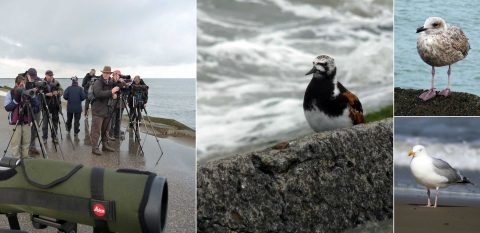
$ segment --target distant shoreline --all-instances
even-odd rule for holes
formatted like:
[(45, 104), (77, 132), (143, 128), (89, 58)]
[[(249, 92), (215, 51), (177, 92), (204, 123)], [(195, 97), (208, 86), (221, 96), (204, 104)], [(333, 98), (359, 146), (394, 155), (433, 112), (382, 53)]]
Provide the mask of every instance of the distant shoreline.
[[(152, 121), (152, 125), (156, 132), (158, 136), (165, 137), (173, 137), (178, 139), (174, 141), (179, 141), (183, 144), (193, 147), (195, 146), (196, 132), (195, 130), (180, 122), (174, 119), (164, 118), (160, 117), (150, 116), (150, 120)], [(7, 92), (12, 89), (8, 86), (0, 87), (0, 92)], [(128, 117), (123, 117), (122, 122), (123, 123), (128, 126)], [(64, 101), (62, 106), (66, 109), (66, 102)], [(142, 129), (142, 132), (147, 133), (146, 130)], [(185, 138), (182, 140), (177, 138)]]

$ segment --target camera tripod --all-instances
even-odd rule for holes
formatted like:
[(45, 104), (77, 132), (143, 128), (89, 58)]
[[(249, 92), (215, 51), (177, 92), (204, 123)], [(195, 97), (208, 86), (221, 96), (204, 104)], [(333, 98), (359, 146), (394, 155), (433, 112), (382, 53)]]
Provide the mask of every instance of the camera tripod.
[[(39, 142), (43, 158), (47, 159), (48, 157), (46, 150), (44, 145), (40, 139), (39, 130), (37, 123), (33, 117), (34, 115), (33, 108), (30, 101), (29, 97), (24, 98), (22, 95), (22, 99), (24, 100), (24, 104), (20, 108), (19, 114), (21, 114), (21, 119), (23, 120), (30, 113), (32, 117), (33, 126), (37, 135), (36, 135)], [(4, 151), (3, 157), (5, 157), (14, 135), (18, 126), (20, 120), (18, 120), (15, 125), (12, 135), (11, 135), (8, 143), (7, 146)]]
[[(115, 109), (113, 110), (118, 109), (117, 116), (121, 124), (122, 118), (123, 108), (127, 102), (126, 100), (127, 96), (123, 93), (119, 91), (116, 104), (112, 107)], [(139, 145), (139, 150), (141, 151), (142, 155), (144, 154), (143, 147), (143, 146), (140, 142), (141, 140), (140, 135), (137, 128), (136, 130), (135, 128), (135, 139)], [(129, 109), (125, 107), (126, 112), (129, 117), (129, 122), (132, 122)], [(125, 132), (121, 130), (120, 134), (123, 135), (122, 140), (123, 140), (126, 133), (127, 128), (125, 128)], [(110, 120), (111, 122), (114, 116), (113, 114)], [(137, 149), (137, 156), (139, 152)]]
[[(57, 101), (59, 100), (56, 98), (54, 100), (56, 103), (59, 109), (59, 114), (61, 115), (63, 122), (65, 126), (66, 129), (67, 127), (67, 126), (63, 113), (62, 108), (61, 101)], [(64, 134), (62, 134), (60, 121), (58, 121), (58, 127), (60, 131), (60, 136), (61, 140), (63, 140), (63, 136), (62, 135)], [(75, 148), (74, 144), (72, 140), (69, 140), (71, 143), (73, 150), (75, 150)]]
[[(42, 119), (40, 122), (42, 126), (45, 119), (47, 120), (47, 126), (51, 133), (51, 137), (58, 140), (57, 135), (57, 128), (54, 126), (53, 121), (51, 117), (51, 112), (47, 103), (45, 95), (42, 91), (39, 95), (41, 96), (42, 100), (42, 110), (43, 114)], [(63, 151), (60, 145), (58, 145), (58, 151), (57, 148), (57, 142), (54, 141), (53, 143), (55, 151), (58, 152), (59, 149), (60, 153), (63, 160), (64, 160), (64, 156)], [(60, 123), (57, 127), (61, 130)], [(37, 135), (39, 135), (38, 131), (37, 130)]]
[[(137, 148), (136, 155), (137, 155), (141, 152), (142, 155), (144, 155), (144, 149), (145, 140), (148, 134), (153, 135), (157, 143), (158, 147), (160, 151), (160, 155), (155, 165), (157, 165), (164, 154), (164, 152), (161, 146), (155, 129), (154, 128), (149, 116), (144, 106), (143, 101), (138, 101), (139, 97), (133, 96), (133, 109), (129, 110), (126, 106), (125, 109), (129, 118), (129, 125), (133, 127), (135, 138), (136, 143), (137, 142), (139, 147)], [(123, 93), (119, 93), (119, 97), (117, 102), (114, 108), (117, 109), (118, 107), (118, 116), (121, 123), (122, 115), (122, 109), (125, 104), (123, 103), (128, 103), (127, 99), (127, 95)], [(145, 137), (142, 142), (140, 135), (141, 125), (142, 121), (146, 131)], [(145, 114), (146, 118), (148, 121), (148, 127), (146, 122), (142, 120), (142, 110)], [(124, 131), (121, 131), (121, 134), (125, 135), (127, 130), (127, 126)]]
[[(77, 223), (68, 222), (66, 221), (48, 218), (42, 217), (38, 215), (30, 215), (30, 219), (34, 228), (37, 229), (44, 229), (48, 227), (56, 228), (58, 233), (77, 233)], [(11, 231), (7, 232), (17, 232), (21, 233), (26, 232), (21, 230), (17, 213), (8, 213), (4, 215), (6, 215), (9, 225)], [(3, 232), (1, 228), (0, 232)]]
[[(152, 132), (157, 144), (160, 151), (161, 152), (157, 161), (154, 165), (158, 165), (159, 161), (160, 161), (164, 154), (163, 150), (160, 144), (156, 131), (145, 107), (144, 106), (145, 102), (144, 102), (143, 98), (139, 97), (140, 96), (136, 94), (133, 96), (133, 100), (134, 112), (136, 120), (134, 125), (135, 133), (139, 134), (140, 127), (142, 122), (143, 122), (146, 132), (145, 137), (141, 146), (142, 147), (144, 146), (147, 135), (152, 135)], [(148, 123), (148, 125), (143, 119), (142, 114), (142, 110), (145, 114), (145, 118), (147, 119)], [(130, 125), (132, 124), (132, 120), (133, 116), (131, 117), (130, 118)], [(141, 144), (140, 140), (138, 144)], [(147, 127), (147, 126), (147, 125), (151, 127)]]

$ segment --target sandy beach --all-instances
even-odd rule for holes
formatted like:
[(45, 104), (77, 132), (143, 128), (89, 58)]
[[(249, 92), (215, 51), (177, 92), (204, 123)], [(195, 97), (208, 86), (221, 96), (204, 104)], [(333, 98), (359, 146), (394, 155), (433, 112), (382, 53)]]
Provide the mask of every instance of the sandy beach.
[(394, 214), (394, 229), (396, 233), (429, 233), (427, 232), (444, 233), (459, 232), (468, 233), (479, 232), (480, 226), (479, 215), (480, 217), (480, 200), (472, 198), (462, 198), (442, 197), (439, 207), (435, 208), (425, 207), (426, 201), (426, 193), (424, 196), (416, 195), (395, 195)]
[[(188, 137), (168, 137), (159, 139), (164, 154), (157, 167), (155, 164), (159, 156), (160, 151), (153, 136), (142, 133), (141, 138), (145, 143), (143, 148), (145, 156), (137, 154), (138, 144), (133, 141), (134, 137), (132, 132), (126, 129), (125, 140), (120, 143), (117, 139), (113, 144), (117, 151), (98, 156), (91, 154), (89, 127), (90, 121), (85, 121), (82, 115), (79, 136), (75, 137), (66, 133), (63, 121), (60, 116), (61, 127), (63, 138), (59, 143), (60, 147), (56, 152), (50, 139), (46, 146), (49, 159), (62, 160), (83, 164), (87, 166), (97, 166), (115, 169), (120, 168), (131, 168), (151, 171), (167, 178), (169, 187), (169, 201), (167, 221), (167, 232), (194, 232), (196, 227), (195, 220), (195, 140)], [(0, 134), (0, 148), (5, 149), (9, 140), (12, 131), (7, 122), (7, 114), (6, 110), (0, 110), (0, 130), (4, 133)], [(22, 229), (31, 232), (39, 232), (33, 229), (27, 213), (20, 215)], [(0, 216), (0, 229), (9, 227), (5, 216)], [(79, 232), (91, 232), (91, 226), (79, 226)], [(52, 227), (47, 230), (41, 232), (57, 232)], [(0, 96), (0, 101), (2, 104), (4, 98)], [(63, 150), (63, 156), (59, 152)]]
[[(480, 195), (478, 195), (478, 185), (454, 185), (440, 190), (437, 208), (426, 207), (427, 201), (426, 189), (416, 183), (408, 167), (402, 166), (395, 166), (394, 173), (394, 227), (395, 233), (426, 233), (430, 232), (441, 233), (448, 233), (455, 232), (468, 233), (479, 232), (480, 226), (480, 221), (478, 221), (480, 214)], [(463, 170), (462, 174), (470, 178), (474, 184), (478, 184), (479, 171)], [(431, 199), (433, 203), (435, 196), (435, 190), (431, 190)]]

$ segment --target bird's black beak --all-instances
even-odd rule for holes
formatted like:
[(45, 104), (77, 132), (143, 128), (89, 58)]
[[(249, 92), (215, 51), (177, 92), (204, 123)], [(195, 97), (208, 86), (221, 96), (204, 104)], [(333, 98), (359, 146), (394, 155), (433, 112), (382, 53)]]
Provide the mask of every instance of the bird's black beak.
[(427, 30), (427, 29), (422, 26), (418, 28), (417, 27), (416, 33), (417, 33)]
[(315, 73), (316, 69), (315, 66), (313, 67), (312, 68), (309, 72), (308, 72), (304, 75), (308, 75), (314, 73)]

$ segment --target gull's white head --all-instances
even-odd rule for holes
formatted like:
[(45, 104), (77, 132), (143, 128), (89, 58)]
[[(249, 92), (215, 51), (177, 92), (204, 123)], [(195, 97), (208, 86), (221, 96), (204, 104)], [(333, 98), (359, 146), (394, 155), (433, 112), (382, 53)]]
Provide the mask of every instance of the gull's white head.
[(427, 18), (423, 26), (419, 27), (416, 32), (418, 33), (423, 32), (427, 34), (435, 34), (440, 33), (447, 29), (447, 26), (446, 21), (439, 17), (430, 17), (428, 18)]
[(408, 156), (416, 157), (417, 156), (425, 155), (426, 153), (425, 147), (421, 145), (417, 145), (415, 146), (408, 152)]

